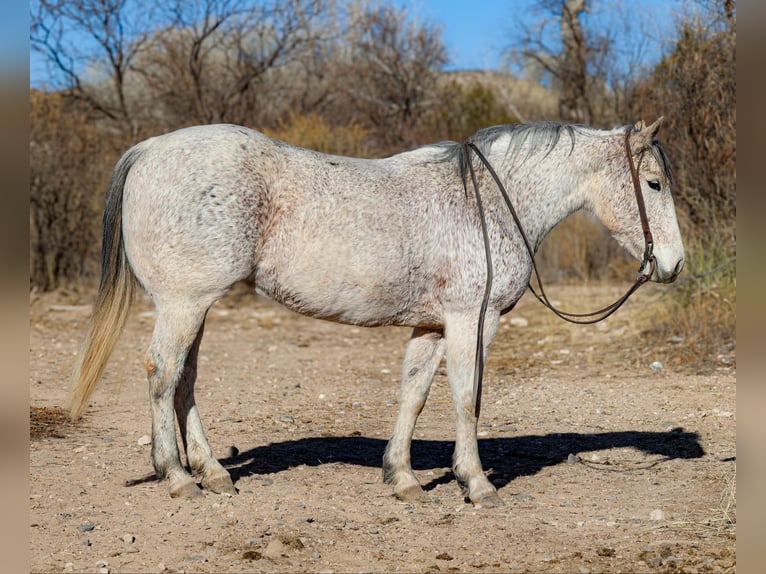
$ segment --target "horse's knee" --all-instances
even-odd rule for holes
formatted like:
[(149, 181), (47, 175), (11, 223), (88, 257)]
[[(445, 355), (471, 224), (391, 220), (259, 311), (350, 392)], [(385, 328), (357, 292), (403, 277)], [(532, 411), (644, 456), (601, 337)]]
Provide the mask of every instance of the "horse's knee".
[(158, 366), (152, 358), (148, 358), (145, 362), (145, 366), (148, 379), (152, 379), (156, 377), (158, 370)]

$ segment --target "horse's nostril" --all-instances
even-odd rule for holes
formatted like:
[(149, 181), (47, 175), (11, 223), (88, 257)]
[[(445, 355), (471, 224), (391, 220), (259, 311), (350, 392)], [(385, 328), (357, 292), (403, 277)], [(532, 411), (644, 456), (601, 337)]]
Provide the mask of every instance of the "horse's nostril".
[(679, 260), (675, 267), (674, 272), (675, 275), (679, 275), (682, 270), (684, 266), (685, 262), (686, 261), (682, 258), (683, 259)]

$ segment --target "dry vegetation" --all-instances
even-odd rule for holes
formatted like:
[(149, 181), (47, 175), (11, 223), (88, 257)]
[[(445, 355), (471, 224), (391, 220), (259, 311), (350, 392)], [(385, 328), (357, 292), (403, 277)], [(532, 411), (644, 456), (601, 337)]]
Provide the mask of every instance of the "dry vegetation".
[[(149, 14), (131, 7), (131, 2), (32, 2), (32, 47), (49, 57), (52, 88), (31, 92), (31, 137), (30, 264), (32, 289), (45, 291), (96, 280), (103, 191), (115, 161), (131, 142), (185, 125), (223, 121), (247, 125), (293, 143), (326, 152), (362, 156), (379, 156), (423, 142), (464, 138), (483, 126), (516, 121), (559, 120), (605, 125), (666, 116), (662, 138), (674, 168), (675, 192), (689, 252), (685, 273), (645, 331), (649, 341), (683, 340), (678, 358), (704, 367), (722, 355), (733, 356), (736, 294), (735, 164), (736, 160), (735, 2), (699, 1), (697, 14), (678, 21), (676, 44), (653, 70), (627, 77), (608, 67), (616, 59), (608, 35), (579, 20), (589, 1), (540, 0), (550, 14), (567, 16), (559, 53), (545, 52), (530, 33), (518, 52), (546, 73), (546, 87), (534, 81), (540, 77), (519, 78), (500, 71), (444, 72), (447, 56), (438, 26), (413, 20), (402, 8), (364, 1), (300, 0), (277, 1), (211, 0), (168, 2)], [(595, 222), (580, 216), (561, 225), (547, 240), (540, 253), (545, 279), (557, 282), (629, 280), (635, 268)], [(74, 28), (97, 39), (96, 59), (86, 60), (62, 31)]]

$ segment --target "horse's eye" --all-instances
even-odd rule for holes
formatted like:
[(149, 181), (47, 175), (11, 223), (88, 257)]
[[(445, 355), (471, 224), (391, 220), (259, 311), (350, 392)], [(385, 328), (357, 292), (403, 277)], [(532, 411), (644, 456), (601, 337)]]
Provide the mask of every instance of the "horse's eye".
[(659, 181), (660, 180), (647, 180), (647, 183), (650, 188), (654, 190), (659, 191), (661, 190), (661, 185)]

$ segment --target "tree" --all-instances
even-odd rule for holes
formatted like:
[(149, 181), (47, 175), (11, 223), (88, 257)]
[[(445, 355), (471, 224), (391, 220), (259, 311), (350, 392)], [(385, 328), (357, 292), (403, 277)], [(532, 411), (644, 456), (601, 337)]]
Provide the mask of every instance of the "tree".
[(66, 89), (67, 97), (81, 101), (94, 111), (111, 120), (135, 142), (141, 128), (135, 107), (131, 105), (127, 91), (127, 81), (132, 64), (145, 45), (148, 37), (147, 22), (151, 15), (144, 10), (139, 11), (126, 0), (33, 0), (31, 4), (31, 47), (46, 58), (55, 87)]
[(348, 63), (346, 91), (359, 115), (379, 133), (384, 147), (399, 147), (415, 143), (416, 124), (427, 109), (436, 103), (435, 94), (437, 77), (448, 60), (439, 28), (426, 24), (420, 25), (409, 19), (406, 10), (386, 5), (375, 7), (353, 4), (348, 16), (349, 26), (347, 37), (351, 51)]
[(635, 86), (643, 73), (649, 34), (648, 16), (635, 12), (633, 4), (626, 4), (619, 0), (610, 0), (608, 10), (602, 9), (597, 23), (591, 18), (594, 4), (606, 7), (606, 2), (597, 3), (590, 0), (538, 0), (536, 5), (539, 18), (522, 26), (516, 41), (507, 52), (510, 60), (520, 64), (526, 75), (532, 79), (555, 88), (559, 93), (559, 120), (611, 126), (617, 123), (629, 121)]
[(321, 28), (315, 24), (328, 10), (328, 2), (324, 0), (286, 0), (256, 3), (244, 0), (176, 0), (169, 5), (166, 17), (170, 24), (153, 36), (150, 47), (140, 59), (138, 69), (172, 124), (228, 122), (244, 124), (249, 122), (262, 123), (267, 115), (273, 121), (277, 114), (269, 113), (280, 100), (275, 93), (280, 83), (275, 71), (292, 65), (321, 40)]

